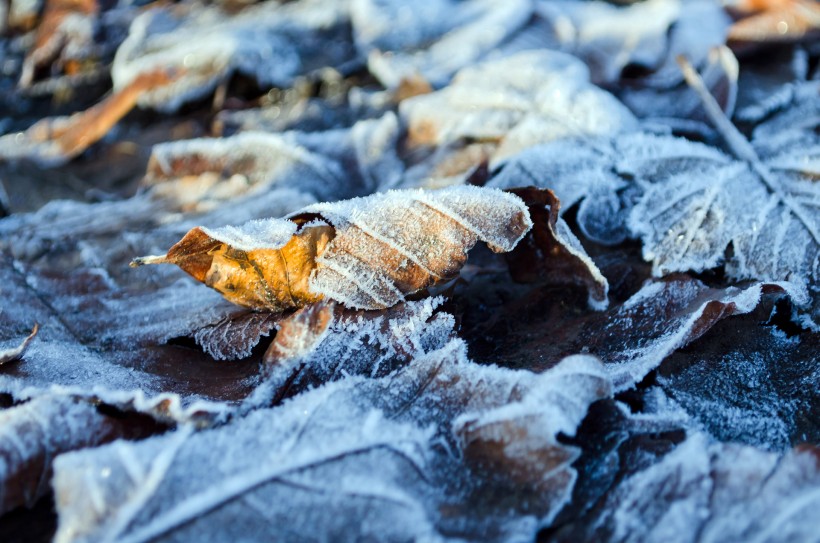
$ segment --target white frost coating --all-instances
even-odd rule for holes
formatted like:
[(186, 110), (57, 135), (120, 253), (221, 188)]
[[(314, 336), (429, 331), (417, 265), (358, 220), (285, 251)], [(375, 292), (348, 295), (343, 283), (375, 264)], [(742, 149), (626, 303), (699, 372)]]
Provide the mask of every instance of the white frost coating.
[(405, 100), (399, 106), (400, 117), (408, 126), (412, 136), (441, 145), (465, 138), (482, 140), (503, 138), (498, 157), (507, 156), (529, 146), (568, 137), (599, 135), (612, 135), (637, 128), (637, 123), (631, 113), (610, 94), (590, 84), (587, 69), (578, 59), (557, 51), (539, 50), (521, 52), (509, 57), (486, 62), (461, 70), (450, 85), (439, 91)]
[[(336, 236), (317, 260), (317, 268), (311, 275), (309, 284), (312, 291), (356, 308), (375, 309), (389, 307), (404, 300), (405, 292), (400, 288), (395, 274), (412, 265), (417, 266), (435, 280), (454, 277), (476, 240), (482, 240), (497, 252), (512, 250), (532, 226), (526, 206), (517, 196), (494, 189), (465, 186), (456, 186), (435, 191), (413, 190), (393, 191), (339, 202), (314, 204), (290, 215), (318, 214), (337, 228)], [(391, 258), (399, 259), (399, 270), (382, 268), (393, 265)]]
[(269, 219), (259, 219), (236, 226), (230, 225), (215, 229), (201, 227), (202, 231), (211, 238), (243, 251), (250, 251), (262, 249), (280, 249), (289, 241), (296, 232), (298, 226), (290, 220), (271, 218)]
[(488, 425), (515, 418), (525, 418), (538, 415), (543, 412), (544, 405), (562, 406), (560, 410), (551, 414), (551, 418), (542, 422), (544, 435), (554, 439), (560, 433), (572, 436), (585, 415), (589, 404), (596, 400), (612, 394), (609, 380), (603, 365), (596, 357), (585, 355), (574, 355), (564, 359), (548, 371), (531, 377), (532, 382), (527, 385), (527, 391), (521, 401), (509, 403), (493, 410), (478, 414), (467, 412), (453, 421), (454, 432), (458, 434), (468, 425)]
[(387, 88), (395, 88), (406, 78), (420, 75), (436, 87), (447, 84), (453, 74), (463, 67), (473, 64), (492, 52), (528, 21), (532, 13), (532, 2), (528, 0), (514, 0), (500, 3), (493, 0), (475, 0), (468, 2), (455, 2), (451, 0), (441, 0), (410, 6), (400, 0), (381, 1), (357, 0), (351, 4), (351, 16), (356, 44), (359, 50), (368, 55), (368, 68)]
[[(207, 170), (219, 175), (229, 175), (240, 174), (247, 178), (247, 187), (243, 190), (248, 194), (257, 194), (274, 186), (283, 185), (298, 179), (298, 188), (323, 199), (333, 198), (346, 191), (346, 175), (338, 162), (309, 150), (287, 135), (246, 132), (225, 138), (204, 138), (164, 143), (152, 147), (152, 162), (155, 171), (149, 171), (145, 183), (155, 185), (175, 176), (171, 165), (176, 161), (193, 163), (195, 170), (199, 169), (198, 161), (202, 160), (208, 164)], [(190, 175), (183, 165), (182, 175)]]
[(679, 0), (652, 0), (624, 8), (601, 2), (582, 2), (559, 0), (538, 3), (538, 13), (552, 24), (561, 48), (578, 56), (594, 68), (595, 79), (601, 83), (619, 80), (623, 66), (632, 63), (655, 67), (662, 61), (665, 52), (668, 28), (678, 17), (681, 10)]
[(67, 396), (53, 395), (43, 396), (14, 407), (0, 410), (0, 482), (0, 512), (4, 513), (19, 506), (32, 507), (36, 501), (48, 492), (51, 469), (51, 460), (59, 454), (72, 450), (96, 445), (117, 437), (116, 430), (97, 410), (93, 404)]
[(694, 433), (655, 464), (628, 477), (611, 492), (588, 525), (581, 527), (583, 534), (575, 534), (579, 540), (644, 541), (697, 542), (714, 543), (728, 541), (751, 541), (757, 543), (773, 543), (779, 541), (817, 541), (816, 509), (820, 501), (820, 477), (815, 452), (795, 450), (779, 455), (736, 444), (713, 443), (703, 433)]
[[(197, 540), (223, 540), (252, 525), (259, 537), (283, 537), (282, 525), (290, 532), (345, 539), (371, 536), (378, 539), (439, 541), (470, 540), (521, 541), (532, 539), (540, 526), (546, 525), (565, 504), (576, 476), (570, 464), (576, 449), (560, 444), (554, 431), (573, 433), (590, 403), (607, 395), (607, 383), (598, 363), (588, 357), (577, 357), (557, 366), (554, 377), (473, 364), (465, 357), (464, 343), (457, 340), (417, 357), (402, 369), (379, 378), (348, 377), (304, 393), (274, 409), (258, 409), (217, 429), (187, 434), (178, 432), (135, 443), (124, 442), (59, 457), (54, 480), (60, 519), (55, 542), (62, 543), (116, 539), (127, 542)], [(450, 428), (463, 412), (479, 418), (490, 412), (493, 423), (512, 424), (509, 435), (501, 427), (493, 434), (512, 443), (524, 431), (533, 457), (508, 452), (493, 477), (519, 474), (525, 469), (544, 478), (537, 492), (521, 487), (521, 497), (498, 508), (496, 493), (473, 483), (485, 477), (465, 463), (463, 454), (454, 453), (459, 441)], [(528, 407), (505, 418), (498, 409), (517, 396)], [(81, 497), (94, 494), (106, 505), (105, 515), (96, 511)], [(469, 454), (480, 453), (485, 445), (475, 440), (466, 444)], [(548, 474), (543, 472), (545, 458), (562, 459)], [(444, 515), (444, 504), (471, 504)], [(570, 400), (552, 391), (577, 391)], [(559, 420), (550, 432), (542, 423)]]
[(668, 166), (648, 169), (642, 164), (636, 176), (651, 183), (629, 215), (628, 225), (634, 234), (642, 237), (644, 257), (653, 262), (653, 272), (657, 275), (678, 271), (709, 269), (723, 262), (726, 248), (731, 242), (734, 249), (733, 257), (727, 264), (727, 272), (735, 279), (781, 280), (817, 282), (820, 257), (820, 215), (815, 211), (820, 202), (820, 186), (814, 180), (810, 171), (791, 169), (788, 163), (807, 159), (820, 153), (820, 139), (797, 127), (791, 134), (783, 133), (782, 139), (802, 142), (784, 153), (777, 138), (754, 142), (747, 148), (752, 155), (748, 162), (724, 157), (705, 145), (683, 142), (659, 148), (650, 146), (645, 152), (660, 151), (668, 157)]
[[(730, 312), (725, 316), (748, 313), (756, 307), (761, 297), (764, 285), (785, 291), (797, 305), (808, 303), (808, 297), (805, 287), (800, 284), (787, 282), (757, 283), (742, 289), (730, 287), (721, 291), (713, 291), (696, 282), (691, 283), (688, 289), (682, 289), (679, 284), (649, 282), (613, 314), (600, 332), (606, 338), (607, 334), (620, 333), (629, 334), (634, 326), (639, 328), (637, 334), (620, 345), (609, 346), (611, 352), (595, 351), (603, 360), (616, 392), (631, 388), (653, 370), (670, 354), (698, 337), (703, 331), (697, 325), (712, 302), (716, 301), (730, 308)], [(653, 311), (671, 311), (673, 307), (679, 315), (663, 322), (647, 322)]]
[(629, 65), (641, 66), (652, 72), (641, 81), (646, 85), (666, 89), (683, 81), (674, 59), (681, 54), (686, 54), (695, 65), (703, 65), (711, 48), (724, 43), (726, 30), (731, 21), (718, 4), (708, 0), (682, 2), (678, 0), (652, 0), (624, 6), (618, 6), (603, 2), (581, 2), (570, 0), (542, 0), (537, 3), (537, 12), (551, 27), (547, 31), (554, 35), (558, 48), (578, 56), (591, 67), (593, 81), (597, 83), (614, 83), (621, 79), (623, 69)]
[(120, 90), (141, 74), (160, 69), (176, 69), (180, 75), (176, 81), (145, 94), (140, 99), (140, 104), (168, 111), (176, 110), (186, 101), (204, 96), (235, 70), (253, 77), (262, 85), (289, 86), (295, 77), (306, 71), (305, 64), (338, 65), (354, 57), (350, 44), (334, 42), (332, 47), (320, 47), (312, 37), (316, 33), (329, 32), (347, 22), (346, 7), (340, 3), (315, 0), (293, 4), (265, 3), (242, 10), (238, 15), (228, 15), (218, 7), (200, 8), (182, 18), (167, 9), (152, 9), (138, 16), (131, 25), (128, 38), (118, 48), (112, 68), (113, 87)]

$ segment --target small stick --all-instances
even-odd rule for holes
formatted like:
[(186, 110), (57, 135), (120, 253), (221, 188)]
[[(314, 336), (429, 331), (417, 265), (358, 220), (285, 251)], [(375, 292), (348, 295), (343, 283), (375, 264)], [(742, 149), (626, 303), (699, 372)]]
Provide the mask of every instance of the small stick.
[(134, 268), (146, 265), (170, 263), (166, 255), (146, 255), (148, 256), (137, 257), (132, 260), (129, 265), (130, 267)]

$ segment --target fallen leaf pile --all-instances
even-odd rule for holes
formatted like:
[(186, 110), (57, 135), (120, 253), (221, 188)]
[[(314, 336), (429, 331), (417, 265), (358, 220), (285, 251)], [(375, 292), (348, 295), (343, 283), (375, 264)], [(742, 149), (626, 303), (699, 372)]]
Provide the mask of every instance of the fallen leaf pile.
[(13, 0), (0, 3), (0, 530), (0, 542), (202, 541), (815, 541), (820, 479), (820, 11), (811, 0), (507, 0), (435, 0), (411, 5), (398, 0), (110, 3), (93, 0)]

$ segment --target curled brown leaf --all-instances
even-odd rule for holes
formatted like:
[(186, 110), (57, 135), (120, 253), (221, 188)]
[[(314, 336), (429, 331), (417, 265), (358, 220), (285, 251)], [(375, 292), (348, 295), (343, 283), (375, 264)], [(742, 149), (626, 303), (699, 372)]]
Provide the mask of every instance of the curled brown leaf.
[(397, 191), (344, 201), (309, 206), (285, 219), (270, 219), (215, 230), (199, 227), (193, 229), (165, 255), (136, 258), (131, 265), (167, 263), (176, 264), (196, 279), (215, 289), (232, 302), (259, 310), (280, 311), (300, 307), (324, 298), (329, 298), (359, 309), (383, 309), (404, 301), (405, 296), (454, 278), (466, 261), (468, 252), (480, 239), (496, 252), (511, 251), (532, 225), (526, 206), (517, 196), (497, 190), (468, 186), (460, 186), (436, 191)]

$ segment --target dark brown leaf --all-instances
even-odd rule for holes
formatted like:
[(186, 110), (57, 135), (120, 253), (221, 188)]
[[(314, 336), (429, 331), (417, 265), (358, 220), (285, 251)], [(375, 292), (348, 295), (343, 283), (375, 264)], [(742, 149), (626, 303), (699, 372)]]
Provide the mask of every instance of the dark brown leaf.
[(534, 226), (514, 251), (505, 255), (513, 279), (520, 282), (531, 283), (537, 282), (552, 285), (579, 285), (585, 287), (589, 295), (589, 305), (596, 309), (605, 309), (609, 303), (607, 297), (609, 286), (607, 280), (584, 250), (563, 219), (559, 217), (560, 202), (552, 191), (531, 187), (518, 189), (508, 189), (508, 191), (520, 197), (526, 203)]

